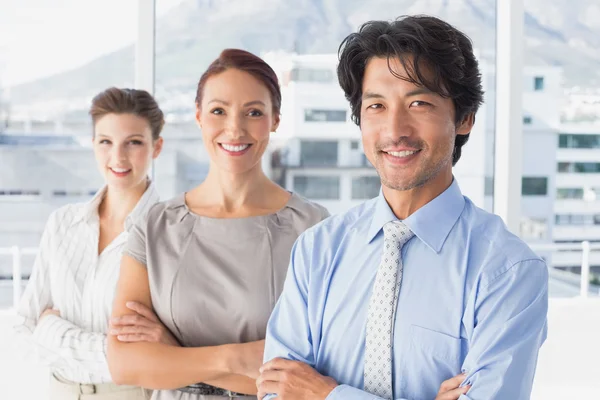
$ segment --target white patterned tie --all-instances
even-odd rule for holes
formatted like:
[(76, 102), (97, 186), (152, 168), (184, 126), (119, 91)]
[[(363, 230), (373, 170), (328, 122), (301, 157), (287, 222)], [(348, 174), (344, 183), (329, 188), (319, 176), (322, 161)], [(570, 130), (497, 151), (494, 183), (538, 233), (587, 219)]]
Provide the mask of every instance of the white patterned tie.
[(393, 326), (396, 306), (402, 279), (403, 265), (402, 267), (401, 252), (402, 246), (411, 239), (414, 235), (406, 225), (399, 221), (395, 221), (384, 224), (384, 241), (382, 261), (378, 269), (368, 308), (364, 372), (364, 390), (370, 393), (385, 399), (392, 399), (393, 394), (392, 383), (392, 360)]

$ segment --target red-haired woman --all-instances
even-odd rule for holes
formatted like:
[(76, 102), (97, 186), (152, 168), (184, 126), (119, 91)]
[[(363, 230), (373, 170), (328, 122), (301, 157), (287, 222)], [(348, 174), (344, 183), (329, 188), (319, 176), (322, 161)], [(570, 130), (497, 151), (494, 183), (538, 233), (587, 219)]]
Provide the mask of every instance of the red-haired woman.
[[(222, 52), (199, 80), (196, 99), (196, 115), (210, 159), (210, 169), (204, 182), (190, 191), (153, 207), (145, 220), (137, 225), (126, 246), (114, 305), (111, 335), (108, 346), (109, 367), (116, 383), (155, 388), (153, 399), (214, 399), (257, 395), (255, 380), (262, 362), (267, 321), (283, 287), (293, 243), (302, 232), (328, 216), (325, 209), (281, 188), (267, 177), (261, 168), (261, 158), (279, 122), (281, 95), (276, 74), (261, 58), (242, 50), (229, 49)], [(159, 335), (166, 329), (176, 337), (181, 346), (146, 342), (146, 335)]]

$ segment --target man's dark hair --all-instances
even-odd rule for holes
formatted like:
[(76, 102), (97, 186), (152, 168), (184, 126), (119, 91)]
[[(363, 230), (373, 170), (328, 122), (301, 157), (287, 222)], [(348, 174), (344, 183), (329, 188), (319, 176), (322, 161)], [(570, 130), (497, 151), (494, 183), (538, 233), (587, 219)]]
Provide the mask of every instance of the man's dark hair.
[[(357, 32), (351, 34), (344, 39), (339, 48), (339, 64), (337, 70), (339, 82), (351, 107), (352, 119), (359, 127), (361, 122), (362, 84), (367, 63), (372, 57), (387, 58), (390, 72), (397, 77), (416, 84), (453, 101), (455, 109), (455, 123), (461, 123), (468, 114), (475, 114), (483, 101), (483, 91), (478, 63), (474, 55), (471, 40), (463, 33), (449, 24), (435, 17), (419, 15), (420, 16), (403, 16), (392, 22), (382, 21), (371, 21), (363, 24)], [(453, 166), (460, 159), (462, 146), (467, 142), (469, 135), (456, 135), (453, 157)], [(399, 59), (409, 76), (400, 76), (389, 64), (389, 59)]]

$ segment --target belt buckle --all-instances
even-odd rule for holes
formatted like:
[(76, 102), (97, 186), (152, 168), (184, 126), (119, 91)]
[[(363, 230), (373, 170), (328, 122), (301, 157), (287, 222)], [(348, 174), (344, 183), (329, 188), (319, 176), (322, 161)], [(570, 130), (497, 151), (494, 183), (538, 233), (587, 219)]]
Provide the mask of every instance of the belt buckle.
[(96, 394), (97, 392), (97, 388), (95, 384), (80, 384), (79, 388), (80, 394)]

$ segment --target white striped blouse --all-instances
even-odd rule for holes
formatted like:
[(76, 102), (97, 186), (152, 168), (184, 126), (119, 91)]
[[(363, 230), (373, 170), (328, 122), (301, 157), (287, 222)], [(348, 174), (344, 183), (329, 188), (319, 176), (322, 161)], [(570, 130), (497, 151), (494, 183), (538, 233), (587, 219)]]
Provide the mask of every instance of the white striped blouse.
[[(24, 321), (15, 328), (18, 334), (28, 342), (29, 351), (33, 350), (38, 360), (49, 366), (52, 372), (67, 380), (80, 383), (103, 383), (111, 381), (106, 358), (106, 352), (108, 325), (118, 278), (122, 252), (130, 229), (140, 218), (144, 218), (148, 211), (160, 198), (152, 182), (133, 210), (126, 219), (124, 230), (98, 256), (99, 228), (98, 208), (106, 192), (106, 187), (100, 190), (90, 202), (67, 205), (53, 212), (49, 218), (43, 234), (31, 277), (18, 307), (18, 313)], [(59, 310), (61, 316), (49, 315), (39, 320), (40, 314), (49, 308)]]

